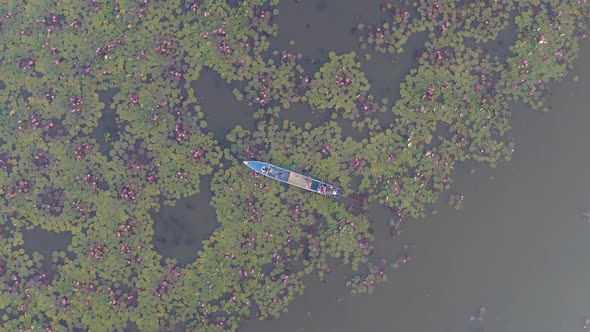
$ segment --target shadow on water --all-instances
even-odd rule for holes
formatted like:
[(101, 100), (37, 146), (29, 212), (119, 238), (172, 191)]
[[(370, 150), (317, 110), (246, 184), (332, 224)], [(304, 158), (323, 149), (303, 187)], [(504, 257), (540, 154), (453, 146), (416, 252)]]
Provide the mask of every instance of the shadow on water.
[(219, 225), (214, 208), (210, 205), (211, 197), (210, 184), (213, 176), (203, 176), (201, 179), (200, 192), (193, 196), (176, 201), (176, 205), (172, 206), (162, 205), (159, 212), (153, 216), (154, 224), (154, 231), (153, 244), (156, 251), (161, 254), (163, 258), (173, 258), (177, 260), (179, 264), (187, 264), (193, 262), (197, 257), (197, 253), (202, 247), (202, 241), (209, 238)]
[(205, 114), (204, 119), (207, 123), (207, 127), (214, 135), (217, 140), (224, 146), (228, 146), (226, 136), (237, 124), (246, 129), (251, 130), (255, 129), (255, 121), (252, 115), (256, 110), (254, 106), (249, 106), (244, 102), (238, 101), (232, 91), (234, 86), (228, 84), (217, 73), (212, 70), (203, 69), (198, 80), (191, 82), (191, 86), (195, 92), (195, 95), (201, 107), (202, 112)]

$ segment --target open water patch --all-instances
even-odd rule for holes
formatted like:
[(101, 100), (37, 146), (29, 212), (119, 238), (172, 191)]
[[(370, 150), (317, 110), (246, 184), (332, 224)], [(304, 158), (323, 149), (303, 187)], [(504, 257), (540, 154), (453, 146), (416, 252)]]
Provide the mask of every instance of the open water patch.
[(112, 142), (118, 139), (118, 130), (116, 120), (116, 110), (111, 107), (113, 96), (120, 90), (117, 88), (111, 88), (99, 93), (99, 101), (106, 106), (100, 111), (102, 115), (98, 123), (97, 129), (93, 132), (92, 137), (96, 140), (99, 145), (99, 152), (110, 160), (110, 152), (113, 147)]
[[(191, 82), (191, 86), (204, 114), (204, 119), (207, 123), (207, 129), (213, 133), (216, 139), (225, 146), (229, 146), (226, 136), (236, 125), (240, 125), (244, 129), (251, 130), (255, 130), (255, 121), (252, 115), (255, 111), (255, 108), (237, 100), (233, 92), (233, 86), (227, 83), (215, 72), (211, 70), (202, 70), (198, 80)], [(244, 90), (236, 87), (239, 91)]]
[(278, 6), (279, 14), (273, 21), (279, 26), (279, 36), (269, 38), (274, 48), (283, 49), (294, 49), (289, 45), (291, 41), (295, 41), (296, 51), (314, 58), (323, 58), (330, 50), (338, 54), (347, 53), (357, 48), (357, 37), (352, 33), (358, 21), (373, 19), (381, 14), (380, 5), (382, 1), (372, 0), (363, 1), (351, 0), (319, 0), (317, 1), (281, 1)]
[(158, 213), (152, 216), (154, 223), (154, 234), (152, 242), (156, 251), (161, 254), (164, 259), (169, 258), (175, 259), (180, 264), (184, 265), (195, 261), (198, 251), (202, 249), (202, 241), (208, 239), (219, 225), (215, 211), (211, 204), (211, 197), (210, 184), (213, 176), (210, 175), (201, 177), (200, 192), (196, 195), (178, 200), (174, 206), (162, 205)]
[(510, 46), (515, 44), (518, 38), (517, 35), (517, 28), (514, 17), (518, 13), (512, 13), (507, 26), (503, 30), (499, 32), (495, 39), (489, 41), (480, 45), (484, 53), (488, 55), (493, 59), (505, 59), (512, 55), (512, 51), (510, 50)]
[[(416, 57), (419, 50), (423, 48), (428, 38), (428, 32), (420, 32), (412, 35), (412, 37), (405, 46), (403, 53), (393, 55), (380, 53), (373, 50), (367, 50), (362, 52), (369, 54), (369, 60), (364, 56), (358, 56), (361, 65), (361, 69), (365, 74), (371, 85), (371, 92), (375, 94), (376, 100), (381, 100), (381, 98), (387, 98), (392, 105), (401, 97), (400, 88), (400, 84), (405, 81), (406, 76), (410, 74), (411, 70), (420, 67)], [(369, 44), (368, 47), (373, 47)]]
[(66, 252), (68, 251), (68, 247), (72, 242), (72, 234), (69, 232), (57, 232), (47, 231), (37, 227), (32, 229), (22, 229), (22, 233), (24, 244), (23, 246), (28, 255), (32, 255), (35, 251), (43, 256), (42, 264), (45, 270), (49, 271), (52, 264), (52, 256), (54, 252), (62, 251)]
[(328, 111), (323, 112), (313, 111), (308, 103), (292, 103), (288, 109), (283, 109), (279, 114), (279, 119), (278, 123), (282, 123), (285, 119), (286, 120), (293, 123), (298, 127), (304, 128), (305, 123), (309, 123), (314, 127), (318, 127), (327, 122), (331, 120)]

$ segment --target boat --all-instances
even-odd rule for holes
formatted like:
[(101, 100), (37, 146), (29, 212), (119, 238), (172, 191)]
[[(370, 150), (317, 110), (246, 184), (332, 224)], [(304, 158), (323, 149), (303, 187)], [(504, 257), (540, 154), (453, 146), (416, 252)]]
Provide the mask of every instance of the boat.
[(278, 181), (303, 189), (326, 196), (334, 198), (340, 198), (342, 195), (342, 188), (326, 183), (281, 167), (264, 162), (256, 161), (244, 161), (243, 163), (250, 168), (260, 174)]

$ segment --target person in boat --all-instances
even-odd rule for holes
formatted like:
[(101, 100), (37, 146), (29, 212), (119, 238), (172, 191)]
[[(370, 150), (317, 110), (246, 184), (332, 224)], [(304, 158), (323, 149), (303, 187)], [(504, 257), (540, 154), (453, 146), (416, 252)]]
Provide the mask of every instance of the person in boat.
[(325, 184), (322, 184), (319, 189), (319, 191), (321, 194), (325, 194), (327, 189)]
[(332, 191), (332, 195), (334, 196), (338, 196), (338, 194), (339, 194), (337, 189), (335, 188), (333, 188)]
[(267, 172), (268, 168), (267, 166), (264, 166), (261, 168), (262, 172)]

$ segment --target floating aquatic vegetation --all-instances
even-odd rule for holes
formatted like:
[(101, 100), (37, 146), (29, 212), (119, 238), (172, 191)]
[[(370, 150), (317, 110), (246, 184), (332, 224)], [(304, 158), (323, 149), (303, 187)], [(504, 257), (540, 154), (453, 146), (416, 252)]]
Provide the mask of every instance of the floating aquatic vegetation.
[(460, 211), (464, 209), (463, 208), (464, 195), (457, 193), (451, 193), (449, 197), (449, 205), (454, 207), (455, 209)]
[(324, 111), (329, 109), (333, 109), (337, 112), (341, 112), (344, 118), (352, 118), (352, 114), (357, 106), (357, 99), (362, 97), (370, 89), (370, 85), (364, 74), (360, 69), (360, 63), (356, 60), (354, 52), (338, 55), (333, 52), (329, 52), (329, 61), (320, 68), (320, 71), (315, 73), (310, 85), (309, 89), (306, 94), (308, 103), (315, 109)]
[(171, 202), (181, 198), (190, 196), (199, 192), (199, 185), (201, 176), (213, 173), (214, 167), (218, 167), (221, 157), (221, 151), (214, 139), (212, 134), (199, 134), (190, 136), (183, 144), (168, 150), (168, 153), (159, 153), (155, 161), (156, 165), (160, 165), (156, 177), (158, 179), (157, 184), (165, 202)]
[(409, 246), (404, 244), (403, 248), (403, 252), (391, 263), (391, 267), (396, 269), (406, 264), (411, 262), (413, 260), (409, 253)]
[[(589, 2), (572, 0), (561, 3), (416, 1), (416, 5), (383, 6), (386, 22), (358, 26), (366, 34), (361, 41), (380, 52), (401, 53), (410, 35), (428, 30), (430, 39), (416, 54), (419, 66), (405, 78), (389, 124), (378, 122), (388, 100), (377, 100), (369, 93), (370, 86), (353, 53), (332, 54), (311, 79), (297, 62), (300, 56), (275, 49), (269, 57), (270, 39), (278, 30), (273, 21), (278, 1), (140, 1), (107, 3), (85, 0), (72, 2), (3, 2), (0, 6), (1, 55), (0, 88), (0, 198), (2, 206), (0, 236), (0, 310), (5, 330), (123, 330), (129, 321), (143, 330), (166, 330), (183, 323), (188, 330), (209, 331), (236, 330), (240, 319), (277, 317), (303, 288), (302, 277), (313, 272), (324, 278), (334, 257), (367, 273), (348, 281), (355, 292), (369, 292), (385, 278), (384, 263), (368, 263), (373, 241), (369, 221), (362, 211), (347, 210), (341, 203), (264, 178), (245, 169), (240, 161), (252, 159), (268, 161), (336, 184), (371, 201), (379, 201), (393, 211), (391, 235), (396, 235), (405, 217), (420, 217), (443, 190), (449, 189), (451, 171), (457, 161), (473, 159), (493, 165), (511, 155), (508, 97), (540, 108), (546, 84), (563, 76), (579, 51), (576, 38), (585, 36), (590, 10)], [(151, 212), (198, 191), (201, 175), (214, 174), (212, 203), (222, 226), (204, 243), (196, 262), (183, 266), (172, 260), (164, 261), (150, 244), (153, 234)], [(190, 85), (205, 67), (214, 70), (228, 82), (246, 80), (234, 93), (262, 107), (254, 115), (259, 124), (252, 132), (236, 126), (227, 137), (230, 146), (221, 146), (213, 139)], [(319, 111), (330, 111), (366, 131), (368, 138), (360, 141), (344, 136), (335, 122), (299, 126), (279, 120), (283, 108), (303, 100)], [(38, 253), (25, 253), (21, 231), (32, 228), (73, 233), (68, 252), (52, 252), (52, 264), (47, 267)], [(477, 44), (494, 39), (511, 20), (508, 13), (519, 13), (514, 21), (519, 33), (508, 63), (485, 56)], [(115, 123), (107, 129), (99, 127), (104, 102), (115, 112)], [(103, 155), (94, 137), (109, 137), (110, 155)], [(362, 177), (359, 191), (351, 185), (354, 176)], [(393, 263), (399, 265), (410, 259), (405, 252)]]
[(277, 34), (277, 26), (272, 24), (272, 16), (279, 13), (272, 8), (278, 1), (272, 0), (270, 1), (254, 1), (244, 2), (239, 6), (231, 7), (224, 1), (211, 1), (198, 8), (193, 15), (188, 16), (189, 20), (198, 19), (200, 24), (193, 24), (184, 28), (183, 35), (200, 37), (197, 41), (198, 47), (187, 49), (188, 54), (194, 59), (199, 59), (199, 63), (211, 68), (218, 72), (222, 78), (226, 79), (228, 83), (235, 80), (251, 79), (260, 69), (260, 64), (266, 63), (261, 57), (261, 53), (267, 50), (269, 46), (268, 38)]
[[(369, 191), (371, 200), (377, 200), (381, 203), (394, 208), (400, 218), (409, 212), (411, 216), (416, 217), (421, 216), (424, 211), (424, 203), (434, 199), (425, 185), (431, 174), (423, 174), (416, 169), (420, 164), (420, 159), (428, 159), (420, 149), (405, 147), (401, 136), (391, 129), (387, 129), (381, 133), (373, 135), (364, 149), (364, 155), (369, 165), (364, 173), (360, 188)], [(397, 142), (397, 146), (393, 144), (393, 142)]]
[[(370, 251), (372, 238), (366, 218), (359, 216), (352, 216), (340, 205), (333, 201), (319, 201), (306, 192), (292, 188), (286, 191), (280, 183), (248, 171), (236, 161), (235, 166), (215, 176), (212, 187), (214, 192), (213, 203), (223, 226), (209, 240), (198, 262), (213, 268), (200, 270), (205, 274), (215, 273), (220, 276), (235, 276), (247, 283), (250, 289), (258, 289), (264, 285), (270, 286), (253, 293), (258, 295), (252, 299), (259, 311), (258, 316), (262, 318), (276, 317), (286, 306), (294, 294), (300, 291), (300, 277), (317, 269), (321, 276), (330, 269), (326, 260), (328, 256), (339, 257), (356, 268), (363, 262)], [(259, 132), (260, 137), (231, 133), (234, 151), (251, 151), (253, 139), (263, 141), (267, 135)], [(290, 141), (289, 137), (303, 136), (295, 127), (286, 123), (284, 127), (291, 129), (282, 133), (277, 126), (269, 125), (262, 128), (274, 133), (271, 137), (282, 137), (281, 148), (286, 148)], [(211, 250), (220, 250), (232, 259), (230, 265), (215, 263), (216, 258)], [(275, 140), (265, 145), (270, 146), (268, 154), (271, 162), (278, 163), (272, 156), (282, 156), (283, 149), (272, 149)], [(303, 154), (303, 149), (287, 152), (294, 157)], [(239, 295), (235, 294), (234, 301), (238, 301)], [(248, 306), (252, 303), (241, 303)]]
[[(454, 20), (449, 25), (464, 39), (471, 39), (476, 43), (483, 43), (495, 39), (501, 31), (508, 26), (510, 18), (510, 14), (514, 7), (513, 1), (496, 1), (488, 3), (472, 2), (466, 2), (459, 6), (453, 11), (455, 14)], [(449, 31), (448, 35), (452, 35), (454, 31)]]
[(388, 3), (382, 6), (382, 12), (392, 21), (386, 22), (379, 26), (371, 24), (358, 24), (357, 30), (367, 34), (359, 37), (362, 49), (366, 49), (368, 45), (373, 45), (376, 52), (394, 54), (403, 52), (403, 47), (412, 33), (417, 32), (424, 31), (426, 27), (415, 24), (411, 17), (410, 11), (411, 11), (410, 5), (406, 0), (404, 3), (397, 6)]
[(371, 24), (360, 24), (357, 29), (364, 33), (359, 39), (362, 49), (372, 44), (376, 52), (394, 54), (403, 52), (403, 47), (412, 35), (420, 32), (429, 31), (430, 40), (437, 46), (457, 47), (457, 51), (462, 51), (468, 42), (482, 43), (496, 38), (499, 32), (509, 25), (510, 13), (514, 8), (512, 1), (485, 3), (471, 1), (462, 3), (454, 1), (440, 1), (422, 0), (410, 5), (408, 1), (396, 5), (388, 4), (382, 6), (382, 10), (385, 15), (389, 19), (379, 25)]
[(272, 105), (273, 101), (282, 103), (283, 108), (289, 108), (290, 104), (295, 102), (299, 102), (306, 90), (307, 83), (304, 76), (298, 75), (303, 73), (303, 68), (296, 61), (296, 55), (284, 51), (279, 56), (278, 52), (273, 52), (279, 59), (269, 59), (265, 65), (260, 66), (259, 71), (255, 73), (244, 89), (246, 98), (250, 102), (261, 106)]
[[(577, 56), (579, 49), (579, 41), (575, 37), (585, 30), (580, 31), (580, 23), (587, 20), (580, 17), (581, 11), (589, 11), (587, 2), (581, 2), (579, 7), (569, 3), (550, 3), (544, 6), (535, 6), (531, 3), (524, 3), (520, 6), (521, 10), (515, 20), (517, 26), (518, 40), (510, 49), (515, 55), (507, 60), (508, 67), (503, 76), (503, 88), (512, 99), (524, 102), (535, 109), (540, 109), (544, 107), (543, 98), (547, 91), (547, 85), (550, 81), (561, 79), (572, 66), (572, 60)], [(563, 36), (573, 36), (567, 39)]]
[(365, 164), (362, 155), (362, 143), (355, 141), (349, 137), (343, 139), (340, 127), (334, 122), (327, 123), (314, 129), (310, 123), (306, 123), (303, 129), (288, 121), (284, 121), (281, 127), (274, 123), (274, 119), (270, 118), (269, 122), (263, 121), (259, 122), (258, 130), (252, 134), (238, 126), (228, 135), (228, 140), (233, 143), (230, 149), (232, 156), (237, 156), (239, 160), (272, 160), (275, 164), (292, 169), (298, 169), (303, 173), (325, 181), (336, 183), (346, 189), (351, 181), (350, 176), (356, 173), (360, 174)]
[[(450, 173), (456, 160), (474, 159), (488, 162), (493, 165), (499, 160), (510, 158), (513, 146), (504, 139), (509, 127), (506, 100), (498, 98), (495, 87), (499, 79), (499, 66), (471, 49), (467, 49), (461, 55), (445, 65), (424, 61), (420, 67), (411, 71), (402, 84), (401, 97), (392, 109), (398, 118), (393, 128), (380, 133), (373, 134), (366, 150), (369, 167), (362, 183), (362, 188), (372, 188), (373, 198), (393, 208), (399, 216), (422, 217), (425, 212), (425, 204), (435, 202), (439, 193), (449, 187)], [(398, 143), (384, 148), (385, 143), (393, 141)]]
[(367, 273), (352, 278), (346, 282), (346, 286), (350, 288), (352, 295), (363, 294), (372, 294), (378, 284), (383, 283), (389, 279), (385, 273), (385, 269), (387, 265), (385, 260), (381, 260), (380, 262), (374, 263), (369, 264)]
[(489, 3), (473, 2), (465, 2), (422, 0), (417, 4), (416, 8), (421, 18), (412, 23), (423, 26), (430, 32), (430, 38), (438, 43), (461, 47), (463, 43), (472, 41), (476, 43), (482, 43), (495, 38), (499, 32), (505, 28), (509, 23), (510, 13), (513, 9), (513, 1), (506, 1)]

